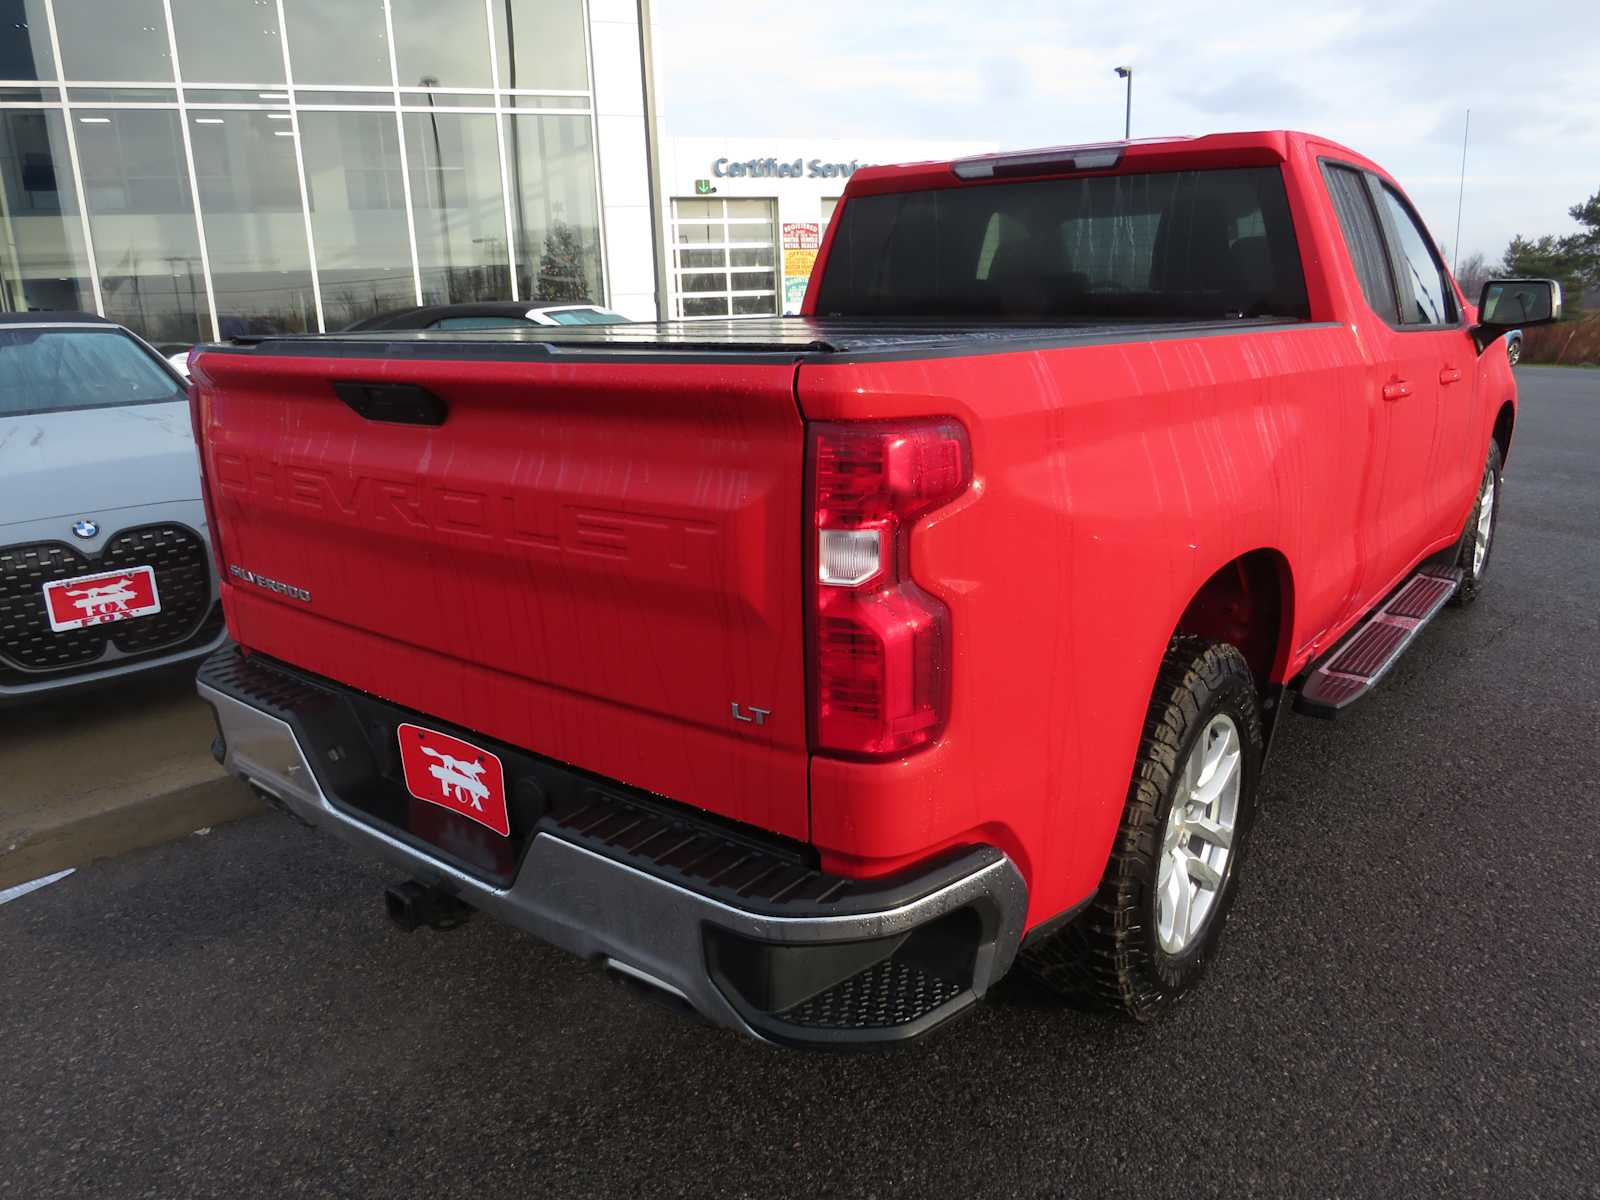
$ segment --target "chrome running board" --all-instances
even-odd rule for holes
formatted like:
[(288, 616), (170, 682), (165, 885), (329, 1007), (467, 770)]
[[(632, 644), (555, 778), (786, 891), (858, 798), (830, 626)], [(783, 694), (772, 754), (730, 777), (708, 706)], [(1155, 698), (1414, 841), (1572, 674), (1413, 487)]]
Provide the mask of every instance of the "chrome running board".
[(1463, 572), (1456, 567), (1424, 567), (1367, 618), (1361, 626), (1312, 669), (1295, 698), (1294, 710), (1301, 714), (1332, 720), (1369, 693), (1462, 584)]

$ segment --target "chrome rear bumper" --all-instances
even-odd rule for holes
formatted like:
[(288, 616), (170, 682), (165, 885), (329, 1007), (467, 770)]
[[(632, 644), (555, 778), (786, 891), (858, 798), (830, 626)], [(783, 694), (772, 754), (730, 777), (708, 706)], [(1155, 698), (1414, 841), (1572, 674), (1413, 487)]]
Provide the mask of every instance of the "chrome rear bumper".
[(198, 692), (216, 711), (227, 769), (254, 785), (300, 819), (381, 857), (420, 882), (443, 888), (477, 909), (589, 960), (600, 961), (678, 997), (711, 1021), (762, 1039), (789, 1044), (843, 1045), (904, 1040), (927, 1032), (972, 1004), (1010, 967), (1023, 931), (1027, 889), (1013, 862), (992, 847), (979, 847), (944, 861), (930, 887), (886, 891), (884, 907), (829, 913), (821, 905), (794, 905), (793, 915), (769, 904), (745, 908), (625, 861), (557, 828), (537, 828), (510, 887), (499, 888), (422, 851), (342, 807), (323, 792), (290, 722), (220, 687), (203, 669)]

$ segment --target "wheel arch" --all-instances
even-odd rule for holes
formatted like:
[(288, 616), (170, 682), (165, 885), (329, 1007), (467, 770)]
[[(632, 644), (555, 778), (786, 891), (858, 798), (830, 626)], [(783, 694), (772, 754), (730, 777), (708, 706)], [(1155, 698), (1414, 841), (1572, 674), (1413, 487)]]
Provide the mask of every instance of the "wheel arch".
[(1261, 547), (1238, 554), (1213, 571), (1186, 604), (1173, 630), (1174, 636), (1190, 634), (1235, 645), (1245, 657), (1263, 695), (1285, 678), (1291, 650), (1294, 609), (1293, 571), (1287, 557), (1275, 548)]
[(1508, 399), (1502, 403), (1495, 420), (1492, 436), (1500, 449), (1502, 468), (1508, 459), (1515, 418), (1515, 407), (1512, 401)]

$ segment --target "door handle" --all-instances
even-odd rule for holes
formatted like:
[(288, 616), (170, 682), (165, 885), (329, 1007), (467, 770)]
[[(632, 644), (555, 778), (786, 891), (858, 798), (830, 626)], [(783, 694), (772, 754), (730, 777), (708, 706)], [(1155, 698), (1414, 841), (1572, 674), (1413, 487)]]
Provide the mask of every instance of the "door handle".
[(1410, 385), (1407, 381), (1398, 379), (1385, 384), (1382, 389), (1382, 395), (1385, 400), (1392, 401), (1398, 400), (1409, 396), (1412, 390)]
[(1446, 367), (1441, 370), (1439, 377), (1439, 384), (1447, 386), (1460, 381), (1462, 377), (1461, 371), (1452, 367)]

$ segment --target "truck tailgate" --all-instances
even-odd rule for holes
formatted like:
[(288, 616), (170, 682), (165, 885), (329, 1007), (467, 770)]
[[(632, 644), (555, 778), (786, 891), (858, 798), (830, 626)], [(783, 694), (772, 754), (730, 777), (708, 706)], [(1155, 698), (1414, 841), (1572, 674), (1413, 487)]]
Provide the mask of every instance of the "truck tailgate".
[[(734, 363), (512, 362), (420, 356), (415, 345), (399, 358), (308, 357), (212, 350), (197, 361), (196, 415), (224, 564), (223, 600), (233, 635), (245, 646), (441, 719), (596, 773), (796, 838), (807, 837), (802, 544), (803, 430), (794, 400), (794, 359)], [(336, 381), (424, 387), (448, 406), (438, 425), (368, 418), (339, 397)]]

